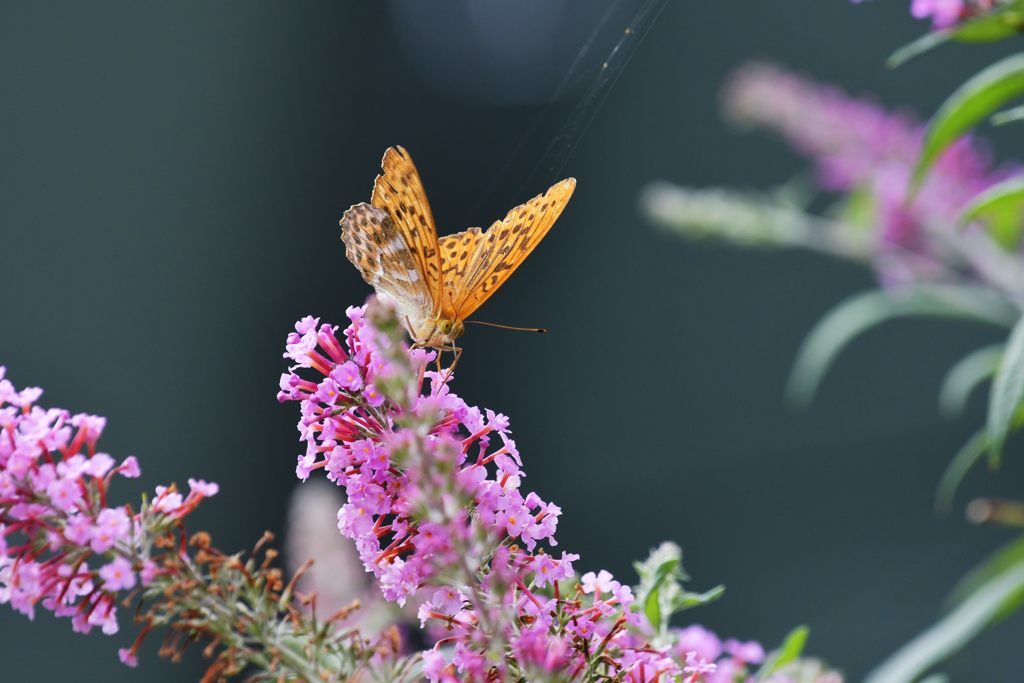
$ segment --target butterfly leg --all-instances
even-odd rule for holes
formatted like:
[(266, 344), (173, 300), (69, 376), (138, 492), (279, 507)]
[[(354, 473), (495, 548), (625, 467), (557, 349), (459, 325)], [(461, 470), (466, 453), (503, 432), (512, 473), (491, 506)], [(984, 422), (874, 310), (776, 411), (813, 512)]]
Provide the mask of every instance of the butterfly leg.
[[(440, 377), (442, 373), (442, 356), (445, 351), (453, 351), (454, 348), (439, 346), (432, 346), (428, 347), (426, 343), (417, 345), (421, 348), (432, 348), (435, 352), (435, 370)], [(445, 381), (447, 381), (447, 376), (445, 376)]]
[(404, 322), (405, 328), (410, 337), (415, 343), (413, 344), (413, 348), (423, 347), (423, 343), (415, 342), (415, 337), (412, 331), (413, 329), (410, 320), (406, 314), (402, 319)]

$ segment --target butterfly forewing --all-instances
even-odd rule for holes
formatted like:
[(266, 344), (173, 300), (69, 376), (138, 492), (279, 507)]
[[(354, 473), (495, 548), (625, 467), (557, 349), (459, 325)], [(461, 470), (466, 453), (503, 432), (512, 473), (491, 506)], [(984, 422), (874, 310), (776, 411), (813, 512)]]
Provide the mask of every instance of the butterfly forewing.
[(442, 302), (441, 313), (450, 319), (454, 319), (454, 296), (460, 292), (468, 269), (479, 243), (483, 238), (484, 233), (477, 227), (472, 227), (462, 232), (440, 238), (439, 244), (442, 264)]
[[(575, 179), (569, 178), (554, 185), (546, 192), (511, 210), (503, 220), (495, 222), (486, 232), (474, 235), (472, 252), (465, 256), (461, 250), (452, 250), (451, 257), (468, 260), (468, 266), (461, 268), (446, 259), (450, 253), (442, 249), (445, 294), (441, 314), (448, 319), (463, 320), (470, 315), (500, 287), (544, 237), (564, 209), (575, 187)], [(459, 236), (471, 234), (472, 229)]]
[(436, 313), (441, 301), (441, 266), (437, 232), (428, 201), (419, 175), (408, 153), (401, 147), (391, 147), (385, 153), (381, 164), (382, 172), (375, 180), (371, 201), (372, 206), (388, 211), (398, 232), (405, 241), (421, 275), (425, 281), (433, 304), (432, 312)]
[(367, 283), (374, 287), (376, 291), (389, 297), (395, 301), (402, 315), (416, 323), (429, 315), (434, 306), (431, 290), (403, 235), (389, 213), (383, 209), (362, 203), (348, 209), (341, 220), (341, 236), (346, 248), (346, 256), (358, 269)]

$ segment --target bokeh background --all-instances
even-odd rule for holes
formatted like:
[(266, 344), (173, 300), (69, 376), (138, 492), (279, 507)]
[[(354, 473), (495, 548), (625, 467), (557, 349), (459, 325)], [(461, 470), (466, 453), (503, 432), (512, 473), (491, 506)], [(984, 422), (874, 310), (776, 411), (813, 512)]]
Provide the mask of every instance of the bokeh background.
[[(782, 401), (784, 380), (803, 334), (838, 299), (873, 285), (869, 272), (807, 253), (765, 254), (683, 242), (654, 230), (637, 213), (637, 192), (652, 179), (763, 188), (789, 179), (803, 164), (771, 138), (732, 131), (719, 120), (715, 95), (730, 70), (750, 57), (766, 57), (888, 103), (930, 112), (954, 86), (994, 57), (989, 49), (946, 48), (892, 72), (882, 65), (888, 52), (926, 29), (908, 16), (908, 2), (668, 2), (657, 19), (642, 0), (521, 0), (259, 3), (5, 2), (0, 8), (0, 357), (15, 384), (45, 386), (45, 403), (109, 416), (104, 448), (119, 456), (135, 452), (144, 464), (140, 489), (193, 476), (220, 481), (223, 491), (196, 516), (224, 549), (248, 548), (265, 528), (281, 532), (294, 477), (297, 408), (275, 402), (284, 336), (302, 314), (337, 320), (369, 292), (343, 254), (336, 221), (347, 206), (367, 199), (384, 148), (404, 144), (419, 165), (442, 233), (489, 223), (565, 174), (580, 182), (569, 208), (542, 246), (480, 313), (481, 320), (551, 327), (547, 337), (471, 328), (456, 385), (463, 397), (509, 414), (534, 489), (563, 506), (561, 545), (582, 554), (581, 570), (606, 568), (631, 581), (631, 561), (665, 538), (680, 542), (695, 589), (726, 583), (724, 600), (686, 615), (721, 632), (774, 644), (796, 623), (811, 625), (810, 649), (845, 670), (853, 681), (932, 620), (956, 579), (1007, 535), (931, 512), (933, 488), (949, 457), (984, 417), (980, 397), (961, 421), (943, 421), (934, 405), (942, 373), (962, 352), (998, 339), (994, 330), (944, 323), (898, 323), (871, 333), (846, 353), (809, 412), (791, 412)], [(115, 654), (134, 634), (83, 637), (43, 614), (32, 624), (0, 610), (4, 680), (197, 680), (204, 666), (197, 651), (177, 666), (156, 659), (154, 638), (138, 670), (124, 670)], [(1009, 680), (1018, 663), (1019, 614), (951, 662), (954, 681)], [(965, 492), (1009, 493), (1024, 475), (1012, 456), (1004, 473), (972, 475)]]

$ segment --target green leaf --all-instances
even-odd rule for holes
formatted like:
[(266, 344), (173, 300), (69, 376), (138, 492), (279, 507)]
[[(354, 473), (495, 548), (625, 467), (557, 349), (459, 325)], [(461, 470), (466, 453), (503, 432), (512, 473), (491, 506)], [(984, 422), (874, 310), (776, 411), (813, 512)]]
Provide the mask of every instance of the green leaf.
[(878, 211), (878, 201), (875, 190), (862, 184), (854, 188), (843, 197), (833, 208), (832, 212), (838, 219), (856, 229), (857, 228), (874, 227)]
[(977, 386), (994, 375), (1000, 362), (1004, 348), (1002, 344), (996, 344), (978, 349), (970, 353), (957, 362), (946, 374), (939, 395), (939, 409), (945, 416), (953, 417), (962, 413), (971, 394)]
[(676, 566), (673, 572), (679, 580), (689, 580), (682, 567), (682, 550), (677, 544), (670, 542), (664, 542), (657, 547), (651, 550), (647, 559), (641, 562), (634, 562), (634, 567), (642, 582), (637, 588), (636, 595), (646, 594), (646, 587), (654, 578), (665, 563), (674, 562)]
[(1020, 105), (996, 113), (991, 116), (990, 121), (994, 126), (1000, 126), (1016, 122), (1024, 118), (1024, 105)]
[(705, 605), (715, 601), (722, 597), (725, 592), (725, 586), (721, 584), (703, 593), (683, 592), (679, 593), (673, 598), (671, 608), (673, 614), (699, 606)]
[(798, 659), (801, 655), (809, 634), (809, 628), (803, 625), (794, 629), (788, 634), (779, 648), (768, 658), (760, 669), (757, 678), (758, 683), (766, 680), (774, 673), (788, 664)]
[(946, 513), (950, 510), (956, 491), (963, 479), (973, 466), (982, 458), (989, 448), (989, 441), (987, 432), (983, 429), (977, 432), (956, 454), (944, 472), (937, 488), (935, 504), (937, 511)]
[(958, 582), (945, 602), (944, 607), (947, 611), (962, 603), (972, 595), (980, 588), (996, 577), (1015, 567), (1024, 563), (1024, 535), (1005, 544), (973, 569)]
[(639, 583), (634, 589), (635, 601), (632, 609), (645, 615), (656, 633), (656, 638), (666, 638), (670, 619), (675, 613), (714, 601), (724, 593), (724, 586), (718, 586), (703, 593), (694, 593), (685, 591), (682, 586), (682, 582), (688, 579), (682, 567), (682, 550), (677, 544), (666, 542), (653, 549), (645, 561), (633, 563), (640, 579)]
[(1008, 102), (1024, 93), (1024, 54), (1016, 54), (1005, 58), (981, 71), (961, 86), (948, 98), (929, 122), (923, 147), (913, 173), (913, 186), (917, 188), (928, 170), (942, 152), (968, 130)]
[(956, 42), (967, 43), (983, 43), (994, 42), (1019, 35), (1024, 24), (1020, 11), (1024, 4), (1021, 0), (1016, 0), (982, 16), (960, 23), (953, 31), (953, 38)]
[(902, 317), (920, 316), (974, 320), (1010, 327), (1016, 319), (1017, 311), (1003, 299), (982, 287), (920, 286), (904, 291), (875, 290), (855, 295), (838, 304), (821, 319), (806, 337), (800, 349), (788, 382), (787, 396), (798, 405), (806, 405), (813, 399), (824, 375), (847, 345), (864, 332), (884, 322)]
[(908, 61), (953, 39), (954, 31), (950, 29), (943, 29), (924, 34), (916, 39), (898, 49), (887, 58), (886, 66), (891, 69), (895, 69)]
[(680, 559), (672, 559), (661, 564), (656, 570), (644, 604), (644, 612), (655, 631), (661, 631), (663, 619), (667, 619), (671, 614), (663, 615), (660, 596), (661, 590), (669, 578), (675, 575), (680, 563)]
[(992, 186), (975, 197), (962, 211), (957, 222), (962, 225), (974, 220), (983, 219), (987, 221), (989, 230), (996, 242), (1006, 250), (1015, 251), (1020, 242), (1022, 229), (1024, 228), (1024, 176), (1016, 176)]
[(994, 466), (999, 465), (1003, 446), (1012, 428), (1018, 410), (1024, 400), (1024, 318), (1020, 318), (1010, 335), (1006, 349), (992, 385), (990, 396), (987, 425), (988, 435), (991, 442), (990, 455), (990, 463)]
[(976, 589), (938, 622), (906, 644), (870, 673), (863, 683), (912, 683), (934, 666), (958, 651), (1000, 617), (1008, 607), (1016, 606), (1024, 594), (1024, 564), (996, 576)]

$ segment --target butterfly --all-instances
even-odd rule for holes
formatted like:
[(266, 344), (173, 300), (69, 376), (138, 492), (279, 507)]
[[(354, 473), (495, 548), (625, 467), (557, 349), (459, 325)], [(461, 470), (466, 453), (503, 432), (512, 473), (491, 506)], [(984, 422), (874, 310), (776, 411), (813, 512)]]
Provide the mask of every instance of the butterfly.
[(421, 179), (408, 153), (401, 147), (390, 147), (383, 156), (381, 173), (375, 180), (370, 203), (355, 204), (346, 211), (339, 223), (347, 257), (382, 299), (391, 301), (416, 346), (454, 352), (456, 363), (461, 352), (454, 342), (464, 332), (464, 321), (494, 294), (544, 237), (564, 209), (575, 188), (575, 178), (564, 179), (543, 193), (508, 212), (504, 219), (495, 222), (485, 231), (475, 227), (439, 239)]

